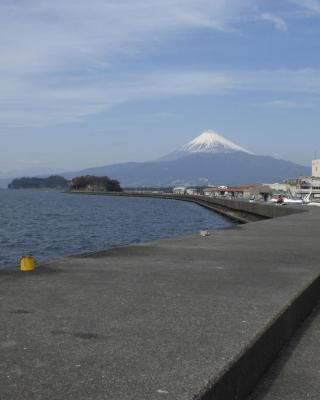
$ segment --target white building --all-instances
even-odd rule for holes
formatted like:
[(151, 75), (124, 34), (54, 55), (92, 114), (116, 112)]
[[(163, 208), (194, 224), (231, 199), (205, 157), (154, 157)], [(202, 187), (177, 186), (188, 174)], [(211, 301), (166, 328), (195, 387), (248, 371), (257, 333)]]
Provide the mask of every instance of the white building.
[(311, 201), (320, 201), (320, 177), (301, 177), (299, 178), (286, 180), (287, 185), (288, 183), (288, 188), (291, 194), (295, 197), (302, 198), (310, 193), (311, 193)]
[(307, 176), (285, 180), (283, 184), (287, 185), (289, 195), (294, 196), (292, 197), (302, 198), (311, 193), (311, 201), (320, 202), (320, 159), (312, 161), (312, 176)]
[(273, 190), (273, 191), (278, 192), (287, 192), (288, 190), (289, 185), (284, 183), (273, 183), (271, 184), (264, 184), (264, 186), (266, 186)]
[(195, 188), (187, 188), (186, 190), (186, 194), (190, 195), (194, 195), (198, 194), (198, 190)]
[(186, 189), (188, 188), (185, 187), (174, 187), (173, 190), (173, 194), (179, 194), (184, 195), (186, 193)]
[(312, 176), (315, 177), (320, 178), (320, 159), (316, 160), (313, 160), (312, 163)]

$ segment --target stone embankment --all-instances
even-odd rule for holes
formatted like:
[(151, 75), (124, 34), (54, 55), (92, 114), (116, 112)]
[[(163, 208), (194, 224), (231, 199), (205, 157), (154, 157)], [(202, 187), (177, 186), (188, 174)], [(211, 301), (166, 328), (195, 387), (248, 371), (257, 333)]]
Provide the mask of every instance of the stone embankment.
[(0, 327), (0, 399), (57, 399), (97, 400), (101, 399), (142, 400), (160, 399), (181, 400), (212, 399), (225, 400), (246, 398), (299, 326), (318, 303), (320, 296), (320, 258), (319, 245), (320, 209), (311, 207), (280, 207), (224, 200), (211, 205), (236, 212), (259, 216), (264, 220), (210, 232), (210, 236), (203, 237), (198, 234), (113, 249), (109, 251), (65, 258), (39, 267), (34, 273), (24, 273), (14, 270), (0, 270), (2, 323)]
[(87, 195), (121, 196), (128, 197), (157, 198), (191, 202), (197, 204), (210, 210), (226, 216), (229, 218), (241, 223), (245, 223), (257, 221), (265, 219), (274, 218), (290, 215), (294, 213), (305, 212), (301, 207), (285, 207), (287, 206), (276, 207), (272, 204), (264, 202), (253, 202), (251, 203), (245, 200), (227, 199), (196, 195), (180, 195), (165, 193), (135, 192), (83, 192), (77, 191), (75, 192), (68, 192), (72, 194)]

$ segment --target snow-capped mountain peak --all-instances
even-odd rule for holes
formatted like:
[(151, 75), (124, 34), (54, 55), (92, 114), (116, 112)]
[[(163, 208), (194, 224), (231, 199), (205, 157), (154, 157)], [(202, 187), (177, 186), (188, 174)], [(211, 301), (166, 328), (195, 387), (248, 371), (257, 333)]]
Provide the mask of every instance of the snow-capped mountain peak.
[(244, 148), (230, 141), (212, 130), (209, 130), (204, 132), (188, 143), (181, 148), (181, 151), (189, 153), (227, 153), (239, 151), (247, 153), (252, 154), (251, 152)]

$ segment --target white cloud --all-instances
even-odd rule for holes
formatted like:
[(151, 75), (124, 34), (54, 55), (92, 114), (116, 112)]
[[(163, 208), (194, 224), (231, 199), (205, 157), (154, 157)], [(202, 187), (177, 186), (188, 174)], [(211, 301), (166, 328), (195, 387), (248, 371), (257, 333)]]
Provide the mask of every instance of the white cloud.
[(257, 19), (270, 22), (274, 25), (276, 29), (283, 32), (287, 31), (287, 25), (284, 19), (278, 16), (268, 13), (263, 13), (257, 16)]
[(314, 102), (304, 101), (298, 101), (278, 100), (275, 100), (267, 102), (258, 105), (261, 107), (276, 108), (281, 109), (312, 109), (316, 108), (318, 103)]
[[(40, 125), (70, 121), (74, 121), (84, 116), (96, 113), (126, 99), (141, 96), (140, 87), (126, 78), (110, 72), (114, 63), (120, 55), (135, 54), (151, 44), (165, 39), (170, 35), (186, 30), (203, 28), (221, 31), (232, 30), (232, 22), (252, 0), (129, 0), (54, 0), (29, 0), (23, 1), (1, 0), (0, 5), (0, 35), (4, 40), (0, 40), (0, 125)], [(132, 90), (137, 90), (134, 97)]]
[(239, 13), (250, 0), (160, 0), (110, 0), (106, 1), (102, 0), (57, 0), (53, 1), (45, 0), (30, 0), (23, 2), (4, 0), (0, 4), (0, 35), (8, 40), (2, 40), (0, 45), (1, 59), (0, 70), (5, 71), (25, 73), (40, 72), (51, 72), (94, 69), (105, 69), (111, 57), (122, 52), (130, 52), (147, 42), (153, 41), (170, 33), (186, 29), (203, 27), (219, 30), (228, 30), (232, 19)]
[[(1, 0), (0, 5), (0, 35), (7, 40), (0, 40), (0, 126), (43, 126), (60, 123), (80, 121), (87, 116), (101, 112), (112, 106), (128, 101), (161, 98), (186, 95), (221, 95), (232, 92), (251, 90), (266, 90), (290, 92), (314, 93), (320, 90), (318, 70), (238, 72), (230, 71), (149, 71), (124, 74), (113, 70), (113, 64), (120, 55), (135, 54), (151, 43), (163, 40), (170, 35), (187, 30), (203, 28), (220, 31), (231, 31), (244, 14), (255, 12), (251, 7), (258, 0), (90, 0), (54, 0), (27, 0), (23, 1)], [(281, 31), (287, 26), (281, 18), (265, 12), (261, 18), (270, 21)]]
[(318, 0), (292, 0), (290, 1), (312, 12), (320, 14), (320, 1)]
[(144, 74), (135, 74), (119, 75), (109, 80), (107, 75), (89, 83), (85, 80), (81, 81), (69, 82), (67, 86), (64, 81), (51, 87), (44, 84), (40, 87), (37, 83), (13, 82), (5, 82), (0, 80), (0, 86), (4, 87), (7, 100), (0, 103), (0, 120), (3, 126), (42, 126), (64, 122), (76, 122), (89, 115), (97, 114), (111, 107), (125, 102), (158, 99), (189, 95), (193, 96), (202, 95), (225, 95), (230, 93), (253, 92), (272, 92), (278, 94), (288, 93), (305, 94), (316, 96), (320, 93), (320, 70), (310, 69), (300, 70), (244, 71), (240, 72), (232, 71), (227, 72), (213, 71), (179, 71), (165, 72), (161, 71)]

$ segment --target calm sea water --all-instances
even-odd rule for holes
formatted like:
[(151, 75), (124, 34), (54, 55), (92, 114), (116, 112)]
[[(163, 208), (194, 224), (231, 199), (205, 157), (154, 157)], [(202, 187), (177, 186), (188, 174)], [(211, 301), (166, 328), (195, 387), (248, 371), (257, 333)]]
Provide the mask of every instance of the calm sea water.
[(14, 266), (18, 265), (20, 256), (27, 254), (32, 254), (39, 260), (45, 260), (75, 254), (106, 249), (119, 245), (142, 242), (196, 232), (202, 229), (213, 229), (233, 226), (230, 220), (193, 204), (179, 201), (147, 198), (138, 198), (80, 195), (73, 195), (56, 192), (51, 192), (27, 190), (0, 190), (0, 267)]

